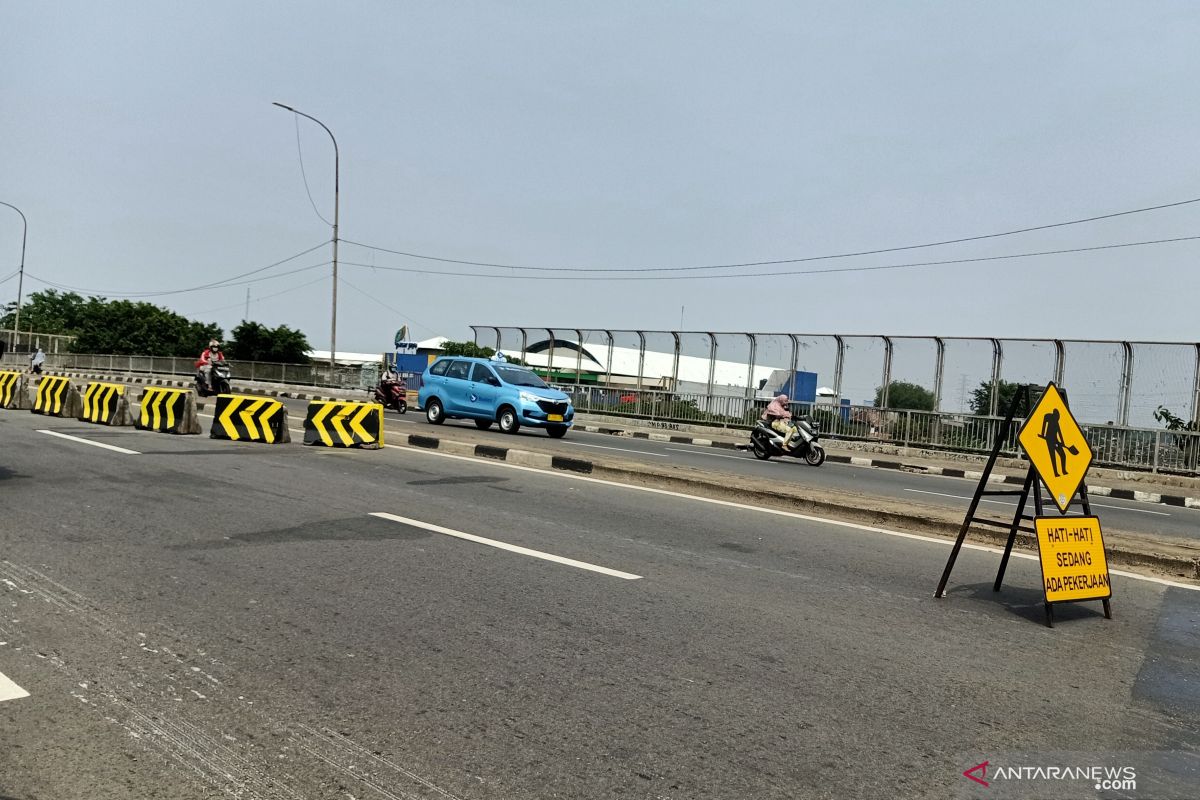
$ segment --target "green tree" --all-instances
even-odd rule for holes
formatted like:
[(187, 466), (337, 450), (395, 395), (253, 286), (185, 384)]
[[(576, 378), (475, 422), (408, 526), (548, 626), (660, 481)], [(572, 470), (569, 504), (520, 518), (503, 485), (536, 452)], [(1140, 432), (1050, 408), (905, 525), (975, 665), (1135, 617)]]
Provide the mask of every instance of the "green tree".
[[(972, 413), (979, 416), (986, 416), (991, 414), (992, 391), (992, 384), (990, 380), (980, 381), (979, 387), (972, 391), (969, 403)], [(1001, 380), (999, 384), (997, 414), (1002, 415), (1006, 414), (1008, 407), (1017, 391), (1021, 388), (1022, 384)]]
[[(888, 392), (887, 407), (891, 409), (903, 409), (929, 411), (934, 410), (935, 400), (933, 392), (917, 384), (903, 381), (893, 381), (888, 384)], [(875, 407), (882, 407), (883, 388), (879, 387), (876, 392), (874, 403)]]
[[(99, 297), (85, 298), (73, 292), (64, 293), (51, 290), (32, 294), (22, 309), (22, 329), (45, 333), (71, 335), (76, 337), (72, 347), (73, 352), (131, 355), (183, 356), (198, 355), (208, 341), (222, 336), (222, 329), (214, 324), (195, 321), (150, 303), (125, 300), (110, 301)], [(0, 321), (5, 327), (11, 327), (14, 314), (8, 311)]]
[(449, 356), (454, 356), (488, 358), (495, 354), (495, 350), (489, 347), (479, 345), (472, 341), (458, 341), (448, 340), (443, 343), (443, 354)]
[(312, 348), (303, 333), (284, 324), (272, 329), (252, 321), (243, 321), (232, 331), (227, 354), (231, 359), (249, 361), (259, 361), (296, 364), (304, 364), (309, 363), (308, 351)]

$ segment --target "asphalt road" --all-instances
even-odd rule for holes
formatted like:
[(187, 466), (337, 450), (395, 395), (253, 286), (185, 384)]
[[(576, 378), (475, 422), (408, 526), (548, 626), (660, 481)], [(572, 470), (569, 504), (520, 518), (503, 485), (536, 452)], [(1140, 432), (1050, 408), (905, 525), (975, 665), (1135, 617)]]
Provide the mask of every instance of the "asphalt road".
[[(978, 482), (964, 479), (830, 463), (818, 468), (809, 467), (799, 459), (789, 458), (760, 461), (748, 452), (661, 442), (571, 430), (563, 440), (552, 440), (540, 429), (524, 428), (514, 436), (504, 435), (494, 428), (482, 435), (512, 447), (532, 444), (582, 458), (617, 457), (661, 465), (672, 464), (721, 473), (762, 478), (766, 482), (781, 482), (820, 489), (852, 491), (875, 497), (961, 510), (964, 515)], [(1190, 539), (1200, 538), (1200, 510), (1098, 497), (1092, 499), (1092, 508), (1106, 526), (1122, 530)], [(424, 414), (414, 408), (405, 416), (386, 411), (387, 428), (403, 433), (453, 437), (478, 435), (473, 422), (453, 420), (436, 427), (425, 422)], [(984, 510), (1015, 512), (1015, 503), (1009, 498), (986, 498)], [(288, 400), (290, 418), (302, 421), (306, 402)], [(1058, 513), (1051, 502), (1046, 513)]]
[[(28, 800), (67, 798), (564, 798), (1193, 797), (1200, 782), (1200, 592), (1149, 579), (1114, 576), (1114, 620), (1104, 620), (1096, 602), (1062, 607), (1054, 630), (1042, 626), (1037, 564), (1017, 557), (999, 596), (990, 590), (996, 554), (964, 550), (945, 600), (931, 598), (949, 548), (943, 543), (539, 471), (400, 448), (372, 452), (232, 443), (93, 426), (0, 411), (0, 673), (31, 696), (0, 702), (0, 797)], [(993, 778), (987, 791), (961, 774), (986, 759), (993, 765), (1133, 764), (1138, 791), (1098, 794), (1087, 780), (1038, 784)]]

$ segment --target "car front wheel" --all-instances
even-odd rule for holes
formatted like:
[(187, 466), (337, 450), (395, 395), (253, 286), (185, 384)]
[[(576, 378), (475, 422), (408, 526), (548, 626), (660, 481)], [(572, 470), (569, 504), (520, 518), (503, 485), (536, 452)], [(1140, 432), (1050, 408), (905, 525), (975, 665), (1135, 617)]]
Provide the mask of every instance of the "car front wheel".
[(501, 432), (508, 434), (516, 433), (520, 427), (520, 422), (515, 411), (512, 407), (506, 406), (500, 409), (498, 417), (498, 422)]
[(426, 404), (426, 413), (427, 421), (432, 424), (439, 425), (444, 422), (444, 411), (441, 403), (436, 397), (430, 399)]

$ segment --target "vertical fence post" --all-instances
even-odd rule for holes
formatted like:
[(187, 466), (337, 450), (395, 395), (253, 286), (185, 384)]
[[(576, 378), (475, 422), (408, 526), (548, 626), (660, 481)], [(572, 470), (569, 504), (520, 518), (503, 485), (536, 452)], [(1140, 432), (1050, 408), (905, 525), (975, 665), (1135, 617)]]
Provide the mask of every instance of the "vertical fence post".
[(521, 348), (520, 359), (522, 362), (526, 362), (528, 340), (527, 331), (523, 328), (517, 328), (521, 335)]
[(1157, 473), (1159, 466), (1159, 457), (1161, 446), (1161, 430), (1156, 429), (1154, 432), (1153, 459), (1152, 464), (1152, 473)]
[(716, 336), (713, 332), (705, 332), (710, 340), (710, 350), (709, 365), (706, 395), (711, 398), (713, 385), (715, 376), (715, 368), (717, 357), (717, 350), (718, 348)]
[(844, 360), (845, 345), (843, 337), (839, 335), (834, 335), (836, 346), (836, 351), (834, 373), (834, 388), (837, 403), (839, 408), (841, 407)]
[(943, 389), (944, 377), (945, 345), (943, 338), (939, 337), (934, 337), (936, 351), (935, 362), (934, 387), (934, 411), (940, 413)]
[(795, 380), (798, 369), (798, 361), (799, 341), (796, 335), (792, 334), (787, 334), (792, 344), (789, 375), (787, 385), (791, 386), (792, 390), (789, 395), (795, 394)]
[(912, 410), (905, 410), (905, 421), (903, 439), (903, 446), (906, 450), (908, 448), (911, 440), (912, 424)]
[(639, 341), (638, 369), (636, 386), (639, 393), (639, 401), (644, 384), (644, 370), (646, 346), (646, 341), (644, 333), (640, 331), (636, 331)]
[(993, 363), (991, 381), (991, 398), (989, 413), (990, 416), (994, 417), (998, 415), (998, 408), (1003, 357), (1003, 350), (1002, 345), (999, 339), (993, 338), (991, 340), (993, 348)]
[(1134, 357), (1133, 347), (1130, 342), (1121, 342), (1122, 349), (1121, 386), (1118, 401), (1118, 424), (1122, 426), (1128, 426)]
[(547, 358), (547, 363), (546, 376), (549, 382), (553, 383), (553, 363), (556, 341), (554, 329), (544, 328), (549, 336), (549, 346)]
[(612, 383), (612, 364), (614, 353), (615, 339), (611, 331), (604, 330), (607, 340), (607, 354), (605, 366), (605, 383), (606, 387), (611, 387)]
[(479, 331), (478, 326), (472, 325), (468, 327), (470, 327), (473, 333), (473, 341), (476, 346), (479, 346)]
[(756, 365), (757, 343), (756, 337), (752, 332), (743, 334), (748, 338), (750, 345), (747, 383), (745, 396), (752, 396), (757, 388), (755, 384), (754, 375)]
[(1194, 372), (1193, 391), (1191, 415), (1193, 421), (1200, 423), (1200, 343), (1195, 343), (1195, 359)]
[(888, 408), (893, 352), (893, 343), (891, 338), (887, 336), (880, 336), (884, 343), (884, 356), (880, 400), (878, 404), (880, 408)]
[(673, 357), (671, 383), (671, 391), (678, 391), (678, 385), (679, 368), (681, 352), (681, 340), (679, 332), (673, 331), (671, 333), (674, 342), (673, 347)]
[(584, 336), (581, 329), (574, 329), (577, 336), (576, 357), (575, 384), (577, 387), (581, 382), (582, 359)]
[(1053, 342), (1055, 349), (1055, 360), (1053, 374), (1053, 381), (1058, 385), (1062, 384), (1065, 368), (1065, 345), (1063, 341), (1055, 339)]

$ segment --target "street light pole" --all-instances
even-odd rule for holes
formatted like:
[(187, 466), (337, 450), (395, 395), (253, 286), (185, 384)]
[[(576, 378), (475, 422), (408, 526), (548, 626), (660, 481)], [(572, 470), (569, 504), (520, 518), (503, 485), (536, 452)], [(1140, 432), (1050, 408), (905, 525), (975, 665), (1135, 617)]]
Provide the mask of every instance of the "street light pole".
[(336, 139), (328, 127), (319, 120), (312, 116), (281, 103), (274, 102), (273, 105), (314, 121), (326, 131), (332, 140), (335, 150), (335, 201), (332, 244), (333, 254), (332, 258), (333, 270), (331, 325), (330, 378), (331, 384), (334, 379), (336, 352), (337, 309), (338, 269), (338, 233), (339, 211), (339, 184), (340, 156)]
[(27, 220), (19, 208), (1, 200), (0, 204), (11, 208), (21, 216), (23, 223), (22, 245), (19, 272), (18, 297), (14, 322), (14, 328), (9, 348), (15, 351), (18, 342), (20, 313), (23, 297), (23, 280), (27, 230)]

